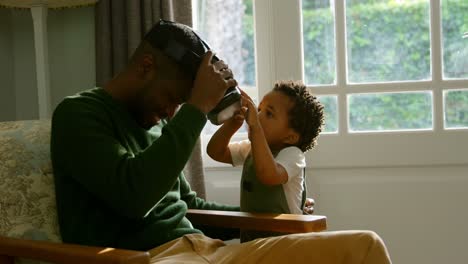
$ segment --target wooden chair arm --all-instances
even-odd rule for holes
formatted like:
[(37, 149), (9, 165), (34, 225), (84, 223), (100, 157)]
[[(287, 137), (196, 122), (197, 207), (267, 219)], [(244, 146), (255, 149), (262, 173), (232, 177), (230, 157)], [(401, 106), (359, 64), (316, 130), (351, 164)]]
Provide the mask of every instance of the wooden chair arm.
[(148, 252), (98, 247), (94, 247), (54, 242), (19, 239), (0, 236), (0, 264), (8, 263), (15, 258), (26, 258), (50, 262), (68, 264), (80, 264), (84, 263), (91, 264), (149, 264), (150, 256)]
[[(149, 264), (150, 256), (148, 252), (117, 249), (112, 248), (94, 247), (71, 244), (21, 239), (5, 237), (0, 236), (0, 264), (14, 264), (14, 258), (26, 258), (55, 263), (72, 264)], [(195, 224), (222, 227), (237, 228), (249, 230), (270, 231), (274, 232), (293, 233), (314, 232), (326, 230), (326, 217), (317, 215), (268, 214), (225, 211), (201, 210), (189, 209), (186, 216)]]
[(293, 233), (316, 232), (326, 230), (326, 216), (314, 215), (273, 214), (259, 213), (252, 213), (225, 211), (202, 210), (194, 209), (189, 209), (187, 213), (187, 218), (194, 224), (223, 227), (238, 228), (248, 230), (269, 231), (287, 233)]

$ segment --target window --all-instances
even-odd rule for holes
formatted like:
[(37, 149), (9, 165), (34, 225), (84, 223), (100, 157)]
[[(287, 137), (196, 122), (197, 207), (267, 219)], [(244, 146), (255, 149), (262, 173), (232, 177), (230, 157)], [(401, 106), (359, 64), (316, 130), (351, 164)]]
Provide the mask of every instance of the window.
[[(342, 63), (346, 62), (346, 75), (341, 76), (344, 84), (339, 87), (344, 90), (343, 95), (347, 94), (348, 132), (371, 131), (387, 131), (432, 129), (432, 91), (419, 93), (367, 94), (352, 94), (346, 91), (348, 84), (363, 84), (356, 88), (365, 87), (367, 91), (380, 92), (379, 83), (385, 83), (387, 90), (397, 90), (398, 85), (391, 82), (413, 82), (431, 80), (431, 59), (430, 4), (428, 0), (348, 0), (343, 7), (345, 23), (342, 37), (346, 42), (346, 48), (343, 53), (346, 58)], [(304, 62), (304, 78), (309, 86), (324, 85), (336, 86), (335, 53), (335, 6), (334, 1), (303, 0), (302, 7)], [(463, 77), (466, 73), (468, 56), (462, 56), (468, 48), (468, 43), (462, 44), (463, 21), (468, 18), (463, 12), (462, 1), (447, 1), (442, 10), (451, 9), (453, 16), (442, 19), (444, 27), (444, 40), (449, 48), (445, 47), (444, 64), (451, 66), (446, 75), (450, 76)], [(426, 88), (413, 83), (418, 90)], [(443, 12), (443, 17), (448, 16), (448, 12)], [(374, 83), (372, 87), (364, 85)]]
[[(253, 0), (227, 0), (223, 1), (193, 0), (193, 23), (194, 29), (198, 32), (220, 59), (224, 60), (229, 66), (235, 75), (240, 87), (248, 93), (255, 100), (257, 100), (257, 92), (255, 88), (256, 78), (254, 39), (253, 12)], [(216, 131), (218, 127), (208, 122), (204, 129), (204, 135), (211, 135)], [(245, 132), (245, 126), (238, 132)]]
[(401, 81), (409, 81), (428, 80), (430, 76), (430, 37), (429, 0), (400, 0), (374, 1), (348, 0), (346, 7), (346, 32), (348, 67), (348, 74), (347, 78), (349, 83), (367, 83)]
[(337, 96), (335, 95), (328, 95), (326, 96), (318, 96), (319, 101), (323, 104), (324, 108), (325, 121), (324, 122), (324, 128), (322, 129), (322, 133), (337, 133), (338, 131), (338, 107)]
[(311, 1), (303, 1), (303, 42), (304, 64), (304, 83), (311, 85), (327, 85), (336, 84), (336, 73), (335, 30), (335, 19), (333, 7), (329, 1)]
[(449, 129), (468, 128), (468, 89), (463, 90), (444, 90), (444, 104), (445, 108), (444, 111), (444, 115), (445, 127)]
[[(468, 151), (468, 69), (468, 0), (292, 0), (244, 1), (232, 1), (244, 4), (245, 24), (253, 24), (249, 32), (255, 47), (250, 54), (256, 74), (253, 78), (257, 88), (249, 93), (258, 94), (259, 98), (270, 90), (275, 80), (288, 79), (302, 79), (325, 106), (325, 128), (316, 148), (307, 155), (309, 165), (318, 167), (418, 165), (449, 164), (467, 164)], [(222, 5), (231, 1), (207, 1)], [(232, 34), (226, 30), (219, 35), (226, 36)]]
[(390, 131), (413, 130), (428, 130), (432, 129), (432, 94), (426, 90), (421, 92), (376, 93), (356, 94), (350, 94), (347, 99), (348, 103), (349, 115), (348, 123), (350, 132), (369, 131)]
[(442, 6), (442, 25), (443, 55), (444, 77), (447, 79), (467, 79), (468, 77), (468, 13), (468, 2), (463, 0), (443, 0), (441, 4)]
[[(344, 1), (322, 0), (302, 0), (301, 5), (302, 19), (303, 63), (303, 78), (313, 92), (320, 95), (325, 106), (327, 133), (338, 124), (338, 133), (346, 151), (346, 145), (352, 146), (351, 140), (365, 144), (363, 152), (379, 153), (372, 139), (400, 146), (401, 151), (414, 147), (421, 147), (426, 141), (416, 137), (423, 135), (442, 144), (448, 135), (443, 131), (468, 128), (468, 49), (468, 39), (465, 34), (468, 30), (468, 2), (463, 0), (348, 0)], [(387, 132), (379, 136), (375, 132)], [(336, 117), (336, 107), (340, 108)], [(407, 164), (412, 164), (411, 157)], [(357, 137), (360, 133), (364, 137)], [(337, 137), (330, 139), (337, 141)], [(400, 159), (399, 163), (406, 163)]]

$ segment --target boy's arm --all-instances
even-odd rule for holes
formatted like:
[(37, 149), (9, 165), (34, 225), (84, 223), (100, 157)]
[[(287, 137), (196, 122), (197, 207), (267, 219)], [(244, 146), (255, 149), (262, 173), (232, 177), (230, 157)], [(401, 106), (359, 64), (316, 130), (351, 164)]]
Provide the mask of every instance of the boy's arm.
[(277, 185), (286, 183), (288, 180), (288, 174), (284, 167), (276, 162), (270, 150), (264, 135), (263, 130), (259, 123), (258, 126), (250, 127), (249, 136), (251, 143), (251, 149), (253, 157), (256, 174), (258, 178), (263, 184), (268, 185)]
[(214, 134), (211, 138), (207, 146), (207, 154), (213, 159), (219, 162), (233, 164), (232, 158), (228, 146), (230, 140), (233, 135), (242, 125), (244, 118), (240, 113), (236, 113), (233, 118), (226, 121)]
[(249, 138), (251, 142), (251, 152), (253, 157), (256, 174), (261, 183), (267, 185), (277, 185), (286, 183), (288, 180), (288, 174), (284, 167), (275, 161), (267, 142), (262, 128), (258, 119), (256, 107), (251, 99), (245, 94), (243, 94), (243, 102), (248, 109), (247, 112), (247, 116), (246, 120), (249, 126)]

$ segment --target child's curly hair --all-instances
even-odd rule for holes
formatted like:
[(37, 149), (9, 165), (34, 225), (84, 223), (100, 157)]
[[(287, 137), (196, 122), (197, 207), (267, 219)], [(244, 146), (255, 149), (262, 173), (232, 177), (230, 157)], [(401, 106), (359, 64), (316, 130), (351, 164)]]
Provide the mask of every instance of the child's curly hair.
[(278, 81), (274, 86), (273, 91), (280, 92), (289, 97), (293, 104), (288, 114), (289, 120), (289, 126), (297, 132), (300, 137), (296, 145), (300, 149), (305, 152), (315, 147), (317, 139), (322, 129), (324, 122), (324, 113), (323, 106), (316, 97), (312, 95), (308, 92), (306, 87), (302, 82), (289, 80), (290, 81)]

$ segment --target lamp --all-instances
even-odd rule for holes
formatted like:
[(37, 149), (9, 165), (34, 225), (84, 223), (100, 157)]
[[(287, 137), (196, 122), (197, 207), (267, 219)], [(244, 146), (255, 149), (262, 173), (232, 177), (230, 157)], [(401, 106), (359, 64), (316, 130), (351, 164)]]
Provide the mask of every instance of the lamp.
[(39, 119), (46, 119), (51, 117), (51, 107), (50, 84), (49, 74), (48, 55), (47, 30), (47, 8), (58, 9), (93, 5), (99, 0), (0, 0), (0, 7), (15, 8), (27, 8), (31, 10), (33, 20), (34, 32), (34, 40), (36, 64), (36, 71), (38, 95)]

